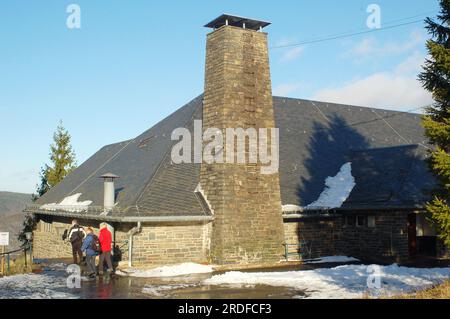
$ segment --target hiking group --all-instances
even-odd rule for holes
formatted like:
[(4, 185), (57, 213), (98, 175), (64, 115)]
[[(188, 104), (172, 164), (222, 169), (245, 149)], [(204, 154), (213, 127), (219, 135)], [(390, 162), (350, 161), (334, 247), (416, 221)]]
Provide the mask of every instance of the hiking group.
[[(83, 260), (83, 251), (86, 255), (86, 259), (85, 259), (88, 270), (88, 275), (90, 279), (96, 279), (97, 274), (102, 275), (104, 270), (105, 262), (107, 266), (107, 273), (113, 273), (113, 267), (111, 259), (112, 235), (108, 228), (106, 223), (101, 223), (100, 226), (99, 236), (95, 235), (93, 228), (89, 227), (85, 229), (78, 224), (77, 220), (72, 220), (72, 226), (65, 237), (70, 241), (72, 247), (73, 263), (80, 265)], [(96, 265), (96, 257), (99, 256), (98, 272)]]

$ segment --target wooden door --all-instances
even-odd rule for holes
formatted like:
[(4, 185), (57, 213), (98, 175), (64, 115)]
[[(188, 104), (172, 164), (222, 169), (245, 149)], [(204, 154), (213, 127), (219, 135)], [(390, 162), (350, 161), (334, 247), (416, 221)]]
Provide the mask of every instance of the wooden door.
[(410, 256), (415, 256), (417, 253), (417, 244), (416, 223), (416, 215), (417, 214), (413, 213), (408, 215), (408, 242), (409, 252)]

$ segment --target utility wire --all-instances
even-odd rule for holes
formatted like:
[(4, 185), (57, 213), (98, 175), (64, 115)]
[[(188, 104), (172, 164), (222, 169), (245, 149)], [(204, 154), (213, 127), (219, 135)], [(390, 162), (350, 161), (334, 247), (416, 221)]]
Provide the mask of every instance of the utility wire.
[(436, 14), (434, 11), (430, 11), (408, 17), (394, 20), (384, 23), (384, 25), (388, 25), (380, 29), (374, 29), (359, 31), (354, 32), (350, 31), (323, 37), (317, 37), (310, 40), (303, 41), (298, 43), (284, 45), (274, 46), (270, 49), (277, 49), (293, 47), (309, 44), (319, 43), (322, 42), (335, 40), (343, 38), (347, 38), (364, 34), (367, 34), (382, 31), (398, 28), (405, 26), (419, 23), (424, 21), (423, 19), (411, 21), (403, 23), (391, 25), (393, 23), (408, 20), (419, 17), (431, 14), (433, 13)]
[(421, 20), (417, 20), (400, 24), (390, 26), (379, 29), (374, 29), (347, 34), (341, 35), (331, 36), (327, 38), (319, 39), (315, 40), (305, 41), (293, 44), (278, 46), (271, 47), (271, 49), (277, 49), (293, 47), (317, 43), (334, 40), (345, 38), (347, 38), (355, 36), (383, 31), (401, 27), (408, 25), (416, 24), (422, 22), (423, 22), (422, 18)]

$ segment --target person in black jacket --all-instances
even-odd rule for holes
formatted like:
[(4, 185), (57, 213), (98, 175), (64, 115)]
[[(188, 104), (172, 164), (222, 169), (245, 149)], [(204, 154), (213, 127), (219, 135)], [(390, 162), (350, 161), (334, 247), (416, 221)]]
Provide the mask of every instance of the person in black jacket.
[[(73, 264), (78, 264), (82, 262), (83, 258), (83, 254), (81, 249), (83, 241), (86, 235), (85, 231), (82, 227), (78, 225), (78, 221), (77, 220), (73, 220), (72, 222), (72, 226), (69, 231), (68, 238), (72, 246), (73, 260)], [(79, 261), (78, 263), (78, 258), (76, 257), (79, 257)]]

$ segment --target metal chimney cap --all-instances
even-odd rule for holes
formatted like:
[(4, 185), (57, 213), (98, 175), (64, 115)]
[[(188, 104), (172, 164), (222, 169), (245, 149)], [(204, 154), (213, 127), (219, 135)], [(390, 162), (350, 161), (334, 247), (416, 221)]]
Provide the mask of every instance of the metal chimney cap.
[(226, 14), (222, 14), (222, 15), (205, 25), (204, 27), (217, 29), (225, 25), (227, 25), (244, 28), (252, 30), (259, 30), (271, 24), (270, 22), (261, 21), (233, 15)]
[(111, 173), (106, 173), (108, 174), (105, 174), (99, 177), (102, 178), (110, 178), (115, 179), (120, 178), (120, 177), (116, 175)]

